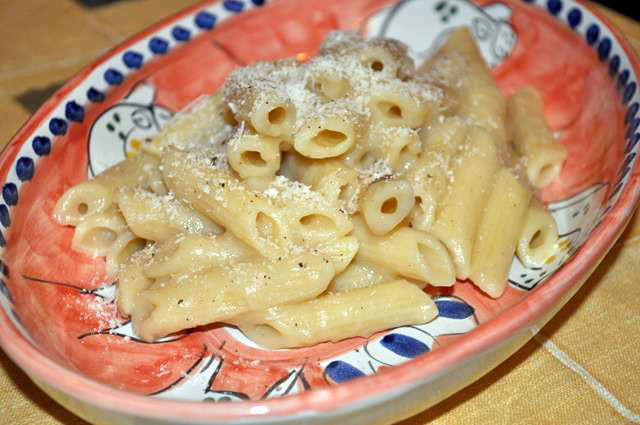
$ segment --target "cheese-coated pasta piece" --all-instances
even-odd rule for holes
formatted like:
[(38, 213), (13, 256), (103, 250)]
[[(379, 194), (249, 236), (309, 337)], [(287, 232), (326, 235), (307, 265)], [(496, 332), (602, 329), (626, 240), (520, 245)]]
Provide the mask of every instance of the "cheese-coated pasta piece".
[(245, 263), (237, 263), (230, 267), (221, 267), (205, 273), (178, 275), (163, 287), (145, 290), (141, 292), (136, 300), (132, 316), (134, 328), (139, 336), (148, 342), (168, 334), (184, 329), (216, 322), (228, 320), (237, 315), (251, 311), (264, 309), (281, 303), (301, 301), (316, 297), (326, 289), (334, 275), (333, 267), (330, 261), (320, 256), (309, 253), (303, 253), (285, 260), (273, 262), (267, 260)]
[(372, 263), (361, 261), (353, 261), (340, 273), (333, 279), (328, 288), (328, 292), (346, 292), (354, 289), (363, 288), (395, 280), (398, 278), (397, 274), (381, 266)]
[(534, 201), (527, 212), (523, 228), (519, 238), (516, 252), (521, 262), (528, 267), (541, 267), (544, 263), (558, 251), (558, 233), (555, 221), (549, 212), (541, 205), (539, 201)]
[(455, 114), (469, 122), (482, 127), (489, 135), (498, 148), (501, 158), (506, 159), (510, 157), (510, 149), (507, 143), (506, 122), (506, 101), (499, 90), (471, 34), (467, 28), (462, 28), (453, 32), (439, 50), (420, 67), (418, 73), (428, 80), (443, 84), (449, 88), (458, 98)]
[(126, 223), (121, 214), (117, 211), (112, 209), (101, 213), (94, 214), (84, 219), (75, 229), (73, 238), (71, 244), (73, 250), (95, 257), (105, 256), (117, 240), (119, 235), (124, 232), (128, 231)]
[(376, 182), (368, 186), (361, 199), (361, 209), (363, 217), (368, 227), (372, 233), (379, 236), (384, 235), (392, 230), (405, 219), (415, 204), (414, 194), (411, 185), (407, 180), (400, 179)]
[(421, 141), (418, 132), (410, 128), (395, 126), (388, 126), (381, 123), (374, 123), (371, 127), (366, 145), (367, 151), (377, 158), (383, 160), (395, 170), (399, 171), (403, 171), (403, 165), (416, 157), (421, 152)]
[(195, 209), (208, 217), (264, 256), (274, 259), (285, 255), (285, 247), (289, 233), (289, 228), (283, 212), (268, 202), (266, 198), (250, 190), (226, 171), (210, 167), (205, 163), (192, 157), (187, 153), (169, 149), (162, 160), (164, 178), (168, 186), (176, 196), (189, 203)]
[(336, 274), (343, 272), (352, 261), (357, 253), (359, 248), (359, 244), (358, 239), (352, 236), (346, 236), (335, 240), (318, 244), (313, 250), (313, 252), (317, 251), (324, 257), (330, 260), (332, 263)]
[(117, 274), (121, 266), (127, 263), (132, 256), (137, 252), (145, 248), (146, 244), (146, 240), (136, 235), (130, 231), (125, 231), (120, 233), (115, 241), (111, 246), (106, 254), (106, 268), (108, 276), (113, 276)]
[(337, 341), (354, 336), (368, 337), (378, 331), (401, 326), (426, 323), (437, 317), (438, 310), (431, 298), (416, 286), (403, 280), (399, 280), (366, 288), (360, 288), (345, 292), (324, 295), (316, 299), (300, 303), (284, 304), (234, 318), (230, 321), (236, 325), (251, 339), (262, 346), (270, 348), (291, 348), (311, 345), (326, 341)]
[(219, 134), (224, 132), (225, 125), (224, 108), (221, 91), (214, 94), (202, 96), (174, 116), (164, 128), (149, 141), (142, 144), (142, 151), (160, 158), (164, 147), (172, 146), (185, 149), (200, 145), (204, 145), (208, 143)]
[(509, 269), (512, 263), (517, 243), (521, 233), (532, 193), (530, 189), (522, 183), (518, 179), (509, 169), (502, 167), (498, 172), (495, 178), (495, 182), (482, 217), (473, 247), (472, 264), (470, 277), (478, 287), (491, 297), (496, 298), (502, 295), (506, 287)]
[(223, 232), (217, 224), (207, 217), (189, 207), (171, 195), (159, 196), (147, 191), (124, 188), (119, 190), (116, 196), (119, 208), (132, 232), (145, 239), (161, 242), (177, 234), (183, 233), (194, 234), (211, 233), (218, 234)]
[(368, 262), (382, 266), (402, 276), (426, 282), (434, 286), (451, 286), (455, 281), (455, 272), (453, 263), (445, 246), (437, 239), (430, 234), (405, 227), (401, 227), (382, 237), (376, 236), (370, 233), (364, 221), (359, 217), (354, 217), (354, 234), (359, 240), (361, 245), (355, 260)]
[(159, 169), (159, 160), (151, 155), (140, 154), (109, 168), (92, 180), (81, 183), (68, 189), (58, 200), (54, 208), (53, 215), (54, 220), (62, 225), (77, 225), (83, 220), (93, 214), (103, 212), (111, 208), (115, 203), (115, 189), (122, 187), (139, 187), (162, 194), (167, 193)]
[(145, 252), (141, 252), (133, 258), (126, 264), (122, 267), (118, 274), (118, 289), (116, 297), (116, 301), (118, 309), (123, 315), (130, 316), (134, 310), (137, 298), (140, 292), (148, 288), (153, 284), (153, 280), (147, 277), (143, 271), (143, 263), (149, 259), (149, 254)]
[(457, 278), (463, 280), (470, 277), (471, 256), (476, 235), (498, 166), (497, 149), (490, 137), (485, 131), (479, 128), (474, 128), (467, 135), (468, 144), (456, 160), (457, 164), (452, 169), (452, 181), (447, 193), (442, 200), (434, 222), (430, 230), (434, 236), (443, 242), (452, 256), (455, 264)]
[(563, 163), (567, 156), (566, 149), (556, 141), (545, 121), (542, 98), (539, 92), (533, 87), (522, 87), (509, 98), (507, 104), (509, 134), (517, 151), (522, 157), (529, 181), (536, 187), (543, 187), (551, 183), (560, 173)]
[(280, 167), (281, 158), (280, 149), (280, 140), (255, 134), (241, 134), (233, 137), (227, 145), (227, 158), (231, 167), (235, 170), (242, 179), (252, 178), (262, 178), (269, 181), (273, 178)]
[(429, 115), (439, 110), (438, 102), (441, 96), (441, 90), (427, 85), (410, 85), (399, 82), (385, 82), (372, 87), (369, 102), (373, 121), (389, 126), (405, 126), (411, 128), (419, 128), (424, 125)]
[(239, 240), (229, 232), (219, 235), (189, 235), (181, 234), (165, 241), (159, 245), (154, 256), (144, 265), (144, 273), (151, 278), (158, 278), (165, 275), (171, 275), (204, 270), (237, 262), (246, 262), (257, 258), (257, 253)]
[(328, 109), (307, 117), (293, 137), (293, 147), (297, 152), (306, 157), (316, 159), (336, 157), (348, 151), (357, 141), (361, 136), (362, 117), (344, 108), (336, 108), (336, 110)]

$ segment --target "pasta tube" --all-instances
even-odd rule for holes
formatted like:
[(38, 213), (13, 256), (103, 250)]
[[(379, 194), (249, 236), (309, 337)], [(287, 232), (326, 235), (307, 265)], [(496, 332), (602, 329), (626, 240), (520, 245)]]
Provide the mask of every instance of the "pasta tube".
[(334, 275), (333, 265), (320, 256), (309, 253), (304, 253), (279, 262), (264, 261), (245, 263), (237, 263), (231, 267), (217, 268), (207, 273), (181, 275), (171, 279), (164, 287), (149, 289), (141, 292), (137, 298), (132, 316), (134, 328), (140, 337), (149, 341), (180, 330), (214, 322), (225, 321), (239, 314), (255, 310), (259, 310), (283, 303), (301, 301), (314, 298), (325, 290)]
[(508, 99), (507, 105), (509, 133), (518, 153), (522, 156), (528, 179), (537, 188), (543, 187), (551, 183), (560, 173), (562, 166), (567, 154), (565, 147), (556, 141), (546, 123), (544, 116), (542, 97), (536, 89), (531, 87), (523, 87)]
[(75, 229), (71, 245), (73, 250), (95, 257), (105, 256), (117, 241), (120, 234), (127, 231), (127, 226), (121, 214), (113, 209), (105, 212), (93, 214), (82, 221)]
[(116, 299), (118, 310), (127, 317), (133, 313), (139, 293), (152, 285), (153, 280), (146, 276), (143, 271), (143, 262), (148, 259), (147, 255), (142, 254), (135, 257), (122, 268), (118, 276), (118, 289)]
[(166, 193), (159, 167), (159, 160), (152, 156), (143, 154), (130, 158), (106, 170), (92, 180), (81, 183), (68, 189), (58, 200), (54, 208), (53, 217), (58, 224), (76, 226), (86, 218), (94, 214), (106, 211), (115, 204), (115, 189), (122, 187), (139, 187), (162, 194)]
[(162, 158), (163, 174), (167, 185), (176, 196), (191, 204), (193, 208), (220, 224), (243, 242), (256, 250), (262, 255), (272, 259), (285, 256), (285, 247), (289, 231), (283, 212), (275, 207), (257, 193), (249, 190), (226, 171), (209, 167), (206, 163), (190, 159), (189, 154), (170, 148)]
[(414, 194), (411, 185), (408, 181), (402, 179), (377, 182), (369, 185), (361, 200), (361, 209), (364, 219), (372, 233), (379, 236), (386, 234), (395, 228), (408, 215), (415, 203)]
[(311, 345), (326, 341), (337, 341), (354, 336), (367, 337), (378, 331), (395, 327), (429, 322), (437, 316), (437, 308), (429, 296), (416, 286), (403, 280), (399, 280), (366, 288), (355, 289), (351, 291), (324, 295), (314, 300), (291, 304), (283, 304), (261, 311), (250, 313), (235, 318), (230, 321), (239, 327), (248, 337), (262, 346), (270, 348), (291, 348)]
[(241, 134), (232, 139), (227, 145), (227, 157), (230, 165), (238, 174), (242, 179), (253, 178), (262, 178), (266, 180), (272, 179), (280, 167), (281, 156), (280, 153), (280, 140), (253, 134)]
[(199, 271), (214, 267), (218, 267), (238, 262), (246, 262), (256, 257), (256, 253), (229, 232), (219, 235), (177, 235), (165, 241), (159, 245), (154, 256), (144, 267), (144, 274), (151, 278), (158, 278), (165, 275), (171, 275)]
[(382, 237), (371, 234), (361, 217), (355, 217), (353, 234), (360, 240), (360, 248), (356, 257), (357, 261), (366, 261), (386, 268), (400, 275), (430, 283), (435, 286), (451, 286), (455, 281), (455, 273), (452, 261), (444, 245), (430, 234), (405, 227), (401, 227)]
[(463, 280), (469, 278), (473, 245), (486, 203), (498, 166), (498, 160), (496, 148), (488, 134), (481, 129), (477, 128), (468, 132), (468, 146), (461, 154), (456, 165), (452, 170), (453, 180), (447, 193), (443, 199), (431, 230), (434, 236), (443, 242), (453, 257), (457, 278)]
[(522, 229), (532, 193), (527, 187), (523, 185), (511, 171), (504, 167), (499, 170), (480, 223), (473, 248), (471, 272), (470, 277), (478, 287), (491, 297), (496, 298), (502, 295), (506, 287), (508, 273)]
[(143, 238), (159, 242), (166, 240), (177, 234), (182, 233), (194, 234), (209, 233), (219, 234), (223, 231), (219, 226), (207, 217), (192, 209), (170, 195), (160, 196), (142, 190), (124, 189), (119, 190), (116, 197), (119, 208), (132, 232)]
[(489, 135), (498, 148), (501, 158), (506, 158), (510, 156), (505, 123), (506, 119), (506, 102), (498, 88), (491, 74), (489, 69), (475, 43), (471, 34), (467, 28), (461, 28), (452, 33), (441, 48), (419, 69), (418, 73), (423, 75), (427, 80), (443, 84), (451, 90), (458, 98), (457, 107), (454, 113), (463, 119), (483, 128)]
[(397, 275), (385, 268), (372, 263), (360, 261), (353, 261), (340, 273), (334, 278), (328, 288), (328, 292), (346, 292), (354, 289), (363, 288), (376, 285), (398, 279)]
[(516, 253), (523, 264), (528, 267), (540, 267), (551, 257), (557, 252), (558, 233), (556, 225), (554, 220), (550, 213), (538, 202), (533, 202), (527, 212), (522, 232), (518, 241)]
[(205, 144), (218, 133), (222, 133), (225, 126), (224, 110), (221, 91), (212, 95), (201, 97), (188, 107), (174, 116), (170, 122), (156, 135), (148, 142), (142, 144), (142, 151), (159, 158), (162, 154), (164, 147), (171, 146), (186, 148)]

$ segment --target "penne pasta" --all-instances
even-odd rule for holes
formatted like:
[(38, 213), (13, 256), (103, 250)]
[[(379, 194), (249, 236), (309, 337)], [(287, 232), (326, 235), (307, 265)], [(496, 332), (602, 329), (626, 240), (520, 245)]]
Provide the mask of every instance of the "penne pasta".
[(121, 214), (114, 209), (100, 213), (96, 213), (83, 220), (75, 229), (73, 238), (71, 244), (72, 249), (76, 251), (81, 252), (93, 257), (106, 256), (114, 245), (118, 239), (119, 235), (127, 231), (127, 226)]
[(323, 108), (316, 114), (310, 116), (302, 122), (299, 129), (293, 136), (293, 146), (296, 151), (305, 157), (317, 159), (337, 157), (352, 148), (361, 137), (362, 117), (355, 113), (351, 112), (337, 104), (329, 104), (333, 108)]
[(109, 248), (106, 254), (106, 268), (108, 276), (113, 276), (117, 274), (121, 266), (127, 263), (130, 258), (136, 253), (144, 249), (146, 245), (146, 241), (130, 231), (124, 231), (119, 234), (113, 244)]
[(509, 134), (517, 151), (521, 155), (526, 171), (528, 179), (534, 186), (540, 188), (549, 184), (559, 176), (563, 163), (567, 156), (566, 149), (560, 143), (556, 141), (545, 121), (542, 98), (536, 89), (532, 87), (522, 87), (509, 98), (507, 104)]
[(371, 184), (364, 193), (361, 200), (361, 209), (363, 217), (370, 231), (375, 235), (381, 236), (389, 232), (402, 222), (409, 213), (413, 207), (415, 202), (414, 195), (411, 185), (408, 181), (399, 179), (382, 181)]
[(257, 257), (256, 253), (229, 232), (219, 235), (191, 235), (179, 234), (165, 241), (157, 247), (155, 254), (144, 266), (144, 274), (151, 278), (159, 278), (163, 276), (202, 271), (214, 267), (219, 267), (239, 262), (247, 262)]
[(536, 201), (529, 208), (526, 215), (523, 228), (518, 241), (516, 252), (519, 259), (526, 267), (540, 267), (551, 257), (557, 252), (558, 234), (557, 228), (553, 217), (544, 208), (540, 203)]
[(526, 267), (540, 267), (558, 251), (558, 235), (553, 218), (536, 197), (532, 188), (546, 185), (557, 176), (566, 154), (545, 125), (542, 100), (536, 90), (524, 87), (505, 101), (468, 30), (458, 28), (417, 71), (404, 43), (384, 38), (365, 39), (356, 33), (330, 32), (314, 58), (263, 61), (233, 70), (218, 93), (197, 100), (143, 146), (143, 151), (90, 180), (70, 188), (59, 198), (52, 215), (59, 224), (75, 226), (71, 247), (81, 253), (105, 258), (108, 276), (118, 276), (118, 312), (131, 317), (136, 335), (149, 342), (175, 332), (216, 323), (233, 323), (258, 344), (272, 348), (292, 348), (357, 336), (365, 337), (390, 327), (427, 323), (439, 312), (423, 288), (455, 286), (457, 279), (468, 279), (489, 297), (499, 298), (505, 291), (508, 272), (515, 254)]
[(239, 239), (262, 254), (271, 259), (284, 256), (284, 247), (289, 230), (283, 212), (276, 208), (263, 197), (250, 190), (226, 171), (209, 167), (201, 161), (197, 161), (186, 153), (171, 149), (162, 157), (163, 175), (168, 186), (176, 196), (192, 205), (194, 209), (205, 215), (232, 233)]
[(385, 268), (372, 263), (361, 261), (353, 261), (341, 272), (333, 279), (328, 288), (328, 292), (346, 292), (355, 289), (368, 287), (395, 280), (398, 278), (396, 274)]
[(141, 154), (124, 161), (106, 170), (94, 179), (69, 188), (58, 200), (54, 208), (53, 217), (58, 224), (76, 226), (86, 218), (94, 214), (103, 212), (111, 208), (115, 203), (115, 189), (122, 187), (138, 187), (161, 194), (166, 192), (159, 168), (159, 161), (151, 155)]
[(198, 234), (209, 233), (218, 234), (223, 231), (218, 225), (207, 217), (192, 209), (171, 195), (160, 196), (144, 190), (123, 188), (116, 195), (117, 204), (127, 224), (133, 233), (142, 238), (158, 242), (168, 239), (177, 234), (183, 233), (192, 234)]
[(220, 134), (224, 134), (227, 123), (221, 91), (214, 94), (202, 96), (182, 111), (174, 116), (172, 120), (153, 138), (142, 145), (142, 151), (159, 158), (162, 154), (164, 148), (171, 146), (186, 149), (196, 146), (208, 144), (211, 140), (216, 138)]
[(460, 28), (452, 33), (438, 51), (421, 66), (417, 72), (424, 78), (449, 88), (457, 98), (457, 106), (454, 113), (465, 120), (483, 128), (490, 136), (496, 145), (501, 156), (505, 160), (510, 157), (510, 149), (507, 143), (506, 122), (506, 102), (495, 82), (475, 43), (471, 34), (467, 28)]
[(478, 287), (491, 297), (496, 298), (502, 295), (506, 287), (508, 273), (523, 226), (532, 193), (530, 189), (523, 185), (511, 171), (503, 167), (498, 172), (478, 229), (473, 247), (472, 262), (470, 277)]
[(333, 265), (319, 256), (307, 252), (285, 260), (273, 262), (267, 260), (247, 263), (237, 263), (231, 267), (218, 268), (205, 273), (180, 275), (173, 278), (163, 287), (148, 289), (139, 293), (132, 316), (134, 328), (139, 336), (149, 341), (180, 330), (219, 321), (224, 321), (243, 313), (266, 308), (283, 303), (301, 301), (314, 298), (325, 290), (334, 275)]
[(227, 145), (227, 157), (230, 165), (238, 174), (242, 179), (253, 178), (261, 178), (268, 181), (273, 178), (280, 167), (281, 158), (280, 151), (280, 140), (269, 137), (266, 137), (255, 134), (242, 134), (245, 132), (233, 137)]
[(452, 169), (452, 181), (448, 191), (444, 197), (431, 229), (432, 234), (443, 243), (451, 254), (455, 266), (457, 278), (463, 280), (469, 278), (473, 245), (482, 216), (494, 179), (498, 164), (497, 150), (488, 133), (479, 128), (474, 128), (467, 135), (467, 146), (456, 160), (457, 164)]
[(399, 280), (366, 288), (360, 288), (345, 292), (324, 295), (314, 300), (292, 304), (284, 304), (233, 318), (231, 322), (239, 327), (248, 337), (262, 346), (270, 348), (291, 348), (311, 345), (326, 341), (337, 341), (354, 335), (367, 337), (378, 331), (399, 326), (429, 322), (437, 316), (437, 308), (429, 296), (416, 286), (403, 280)]
[(355, 217), (353, 234), (360, 240), (360, 248), (355, 260), (369, 262), (386, 268), (402, 276), (426, 282), (434, 286), (452, 286), (455, 280), (455, 273), (454, 266), (445, 246), (435, 238), (427, 233), (404, 227), (398, 229), (383, 237), (376, 236), (370, 233), (365, 223), (360, 217)]
[(150, 256), (150, 252), (143, 251), (134, 257), (122, 267), (118, 274), (118, 289), (116, 299), (116, 303), (119, 311), (124, 315), (129, 316), (133, 313), (139, 293), (144, 290), (152, 286), (153, 280), (147, 277), (143, 271), (143, 263), (148, 260)]

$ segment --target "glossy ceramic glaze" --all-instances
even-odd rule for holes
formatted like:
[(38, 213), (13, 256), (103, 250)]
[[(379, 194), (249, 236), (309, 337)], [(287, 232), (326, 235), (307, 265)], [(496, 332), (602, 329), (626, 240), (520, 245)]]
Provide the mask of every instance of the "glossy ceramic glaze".
[[(271, 2), (230, 0), (203, 3), (161, 23), (119, 47), (77, 76), (48, 101), (12, 140), (0, 159), (3, 201), (0, 205), (2, 255), (0, 289), (0, 342), (9, 355), (49, 394), (73, 411), (96, 423), (156, 424), (161, 423), (287, 423), (388, 423), (426, 408), (481, 376), (513, 353), (571, 297), (609, 249), (629, 218), (639, 194), (636, 159), (638, 135), (637, 61), (618, 33), (582, 5), (569, 1), (515, 1), (411, 0), (394, 3), (387, 0), (317, 1), (275, 0)], [(58, 226), (50, 219), (54, 203), (68, 187), (133, 154), (177, 112), (204, 93), (213, 93), (233, 68), (256, 61), (295, 55), (300, 61), (311, 56), (329, 30), (344, 28), (405, 40), (417, 61), (427, 56), (452, 28), (468, 24), (505, 95), (524, 84), (535, 85), (544, 95), (546, 117), (570, 155), (559, 179), (542, 192), (561, 233), (561, 251), (542, 268), (528, 269), (514, 259), (505, 296), (492, 301), (467, 282), (457, 282), (453, 288), (433, 293), (441, 315), (431, 323), (385, 331), (366, 339), (357, 338), (295, 350), (267, 350), (257, 346), (233, 328), (217, 326), (198, 329), (150, 344), (138, 340), (126, 318), (118, 316), (113, 301), (116, 285), (105, 277), (104, 262), (71, 251), (72, 229)]]

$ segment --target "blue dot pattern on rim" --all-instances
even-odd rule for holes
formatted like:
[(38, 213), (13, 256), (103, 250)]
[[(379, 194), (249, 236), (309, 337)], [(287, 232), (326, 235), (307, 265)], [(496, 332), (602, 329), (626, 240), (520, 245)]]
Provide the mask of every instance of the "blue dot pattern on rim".
[(118, 85), (122, 83), (124, 79), (124, 78), (123, 74), (119, 71), (115, 69), (111, 68), (110, 68), (105, 71), (104, 76), (105, 81), (110, 85)]
[(582, 13), (579, 9), (575, 8), (574, 7), (569, 13), (567, 17), (568, 22), (571, 28), (574, 29), (581, 23), (582, 19)]
[(326, 367), (325, 372), (335, 383), (340, 383), (351, 380), (355, 378), (361, 377), (366, 375), (362, 371), (346, 362), (339, 360), (330, 362)]
[(6, 246), (6, 242), (4, 237), (1, 231), (0, 233), (0, 247), (4, 247)]
[(51, 142), (49, 138), (42, 136), (35, 136), (32, 142), (32, 147), (35, 153), (40, 156), (47, 155), (50, 153), (51, 147)]
[(625, 150), (625, 154), (627, 154), (633, 150), (640, 139), (640, 134), (635, 134), (629, 141), (627, 145)]
[(65, 115), (68, 120), (78, 122), (82, 122), (84, 118), (84, 108), (80, 105), (74, 101), (69, 101), (65, 106)]
[(87, 91), (86, 95), (88, 99), (92, 102), (96, 103), (104, 101), (105, 97), (104, 93), (98, 90), (93, 87), (90, 87)]
[(548, 0), (547, 3), (547, 7), (550, 13), (555, 16), (556, 15), (561, 11), (562, 7), (562, 2), (559, 0)]
[(629, 124), (633, 118), (634, 118), (640, 107), (638, 103), (639, 102), (634, 102), (628, 109), (625, 118), (625, 124)]
[(596, 24), (592, 24), (587, 30), (586, 35), (586, 39), (589, 45), (593, 45), (598, 39), (600, 33), (600, 29), (599, 28)]
[(191, 34), (189, 30), (185, 28), (180, 26), (177, 26), (172, 29), (171, 33), (175, 40), (180, 41), (187, 41), (191, 38)]
[(65, 120), (58, 118), (52, 118), (49, 122), (49, 129), (51, 133), (57, 136), (60, 136), (66, 134), (67, 130), (67, 124)]
[(205, 11), (201, 11), (195, 16), (194, 21), (197, 26), (202, 29), (206, 29), (208, 30), (212, 29), (215, 25), (217, 20), (216, 16), (210, 13)]
[(126, 51), (122, 57), (124, 65), (131, 69), (138, 69), (142, 66), (144, 59), (143, 55), (138, 52), (132, 51)]
[(149, 47), (151, 51), (155, 54), (165, 54), (168, 50), (169, 45), (167, 41), (159, 37), (153, 37), (149, 42)]
[(605, 61), (609, 56), (611, 48), (611, 40), (607, 38), (603, 38), (600, 42), (598, 48), (598, 54), (599, 58), (601, 61)]
[(626, 156), (623, 164), (621, 168), (623, 170), (627, 169), (627, 168), (632, 160), (635, 158), (636, 154), (637, 153), (631, 153), (631, 154)]
[(626, 69), (619, 74), (617, 85), (619, 89), (621, 89), (625, 86), (629, 77), (629, 71)]
[(2, 191), (2, 195), (4, 200), (7, 205), (11, 206), (15, 206), (18, 202), (18, 191), (16, 185), (13, 183), (6, 183), (3, 187)]
[(435, 300), (435, 303), (438, 309), (440, 317), (455, 319), (464, 319), (469, 317), (474, 314), (474, 309), (469, 305), (463, 302), (447, 300)]
[(240, 1), (236, 0), (225, 0), (223, 3), (224, 8), (232, 12), (238, 13), (242, 11), (244, 7), (244, 3)]
[(16, 173), (18, 177), (21, 181), (27, 181), (32, 179), (34, 174), (35, 169), (35, 165), (33, 160), (28, 157), (21, 157), (16, 164)]
[(396, 333), (392, 333), (384, 336), (380, 341), (381, 345), (398, 355), (407, 358), (413, 358), (430, 351), (428, 346), (422, 342), (409, 336)]
[(615, 55), (610, 61), (609, 66), (609, 70), (610, 74), (612, 77), (618, 72), (620, 64), (620, 59), (618, 55)]
[(265, 1), (266, 0), (252, 0), (252, 3), (257, 6), (261, 6), (264, 5)]
[(8, 208), (5, 204), (0, 204), (0, 222), (5, 228), (10, 226), (11, 222)]
[(630, 125), (626, 133), (625, 137), (628, 139), (632, 137), (638, 128), (640, 124), (640, 118), (635, 118), (631, 124)]
[(631, 99), (635, 93), (636, 89), (636, 83), (634, 82), (630, 82), (625, 89), (623, 96), (623, 100), (622, 100), (625, 105), (630, 102)]

